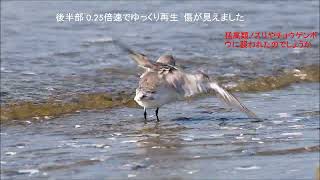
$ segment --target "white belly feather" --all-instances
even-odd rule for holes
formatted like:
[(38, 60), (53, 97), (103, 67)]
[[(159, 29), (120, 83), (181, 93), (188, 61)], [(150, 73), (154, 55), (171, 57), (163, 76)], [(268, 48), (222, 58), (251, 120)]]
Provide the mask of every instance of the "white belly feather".
[(179, 97), (177, 93), (173, 89), (162, 87), (163, 88), (158, 88), (156, 92), (152, 94), (149, 98), (141, 98), (144, 92), (142, 91), (136, 91), (136, 95), (134, 99), (140, 106), (147, 108), (155, 108), (160, 107), (165, 104), (167, 104), (171, 102), (173, 102), (179, 99), (178, 97)]

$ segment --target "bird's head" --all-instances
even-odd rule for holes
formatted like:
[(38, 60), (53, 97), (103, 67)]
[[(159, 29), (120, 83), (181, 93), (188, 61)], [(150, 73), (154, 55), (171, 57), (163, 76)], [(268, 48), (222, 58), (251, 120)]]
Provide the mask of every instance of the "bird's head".
[(170, 65), (175, 66), (175, 60), (172, 55), (162, 55), (162, 57), (161, 55), (157, 61), (158, 62), (165, 64), (169, 64)]

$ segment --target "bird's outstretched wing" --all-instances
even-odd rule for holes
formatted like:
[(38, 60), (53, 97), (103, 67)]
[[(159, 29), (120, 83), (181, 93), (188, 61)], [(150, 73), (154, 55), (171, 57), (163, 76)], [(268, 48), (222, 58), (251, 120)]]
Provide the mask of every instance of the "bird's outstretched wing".
[(229, 105), (237, 108), (248, 115), (249, 117), (257, 119), (258, 117), (251, 111), (246, 107), (233, 95), (220, 86), (217, 82), (211, 81), (207, 75), (203, 73), (193, 74), (184, 73), (183, 71), (179, 70), (168, 73), (164, 78), (170, 87), (175, 89), (179, 94), (183, 94), (184, 97), (190, 97), (195, 96), (199, 94), (206, 93), (213, 91), (227, 104)]
[(228, 105), (233, 106), (237, 108), (245, 113), (250, 117), (253, 118), (258, 119), (258, 117), (244, 105), (233, 95), (220, 86), (216, 83), (214, 82), (210, 82), (209, 85), (212, 89), (218, 93), (218, 94)]
[(145, 69), (152, 69), (154, 68), (154, 64), (150, 61), (146, 55), (136, 52), (132, 50), (127, 46), (125, 45), (121, 42), (117, 40), (113, 40), (114, 44), (121, 48), (121, 49), (129, 54), (129, 55), (138, 65), (139, 66)]
[(147, 56), (141, 53), (136, 52), (132, 50), (121, 42), (117, 40), (114, 41), (114, 43), (124, 51), (128, 53), (131, 58), (141, 67), (148, 70), (161, 72), (166, 71), (170, 71), (178, 68), (173, 65), (159, 62), (154, 62), (150, 60), (149, 59)]

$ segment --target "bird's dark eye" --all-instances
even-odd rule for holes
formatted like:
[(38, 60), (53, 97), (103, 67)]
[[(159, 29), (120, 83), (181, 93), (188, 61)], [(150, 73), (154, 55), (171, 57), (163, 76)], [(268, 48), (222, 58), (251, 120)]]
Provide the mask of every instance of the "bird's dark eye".
[(148, 93), (154, 94), (156, 91), (148, 91)]

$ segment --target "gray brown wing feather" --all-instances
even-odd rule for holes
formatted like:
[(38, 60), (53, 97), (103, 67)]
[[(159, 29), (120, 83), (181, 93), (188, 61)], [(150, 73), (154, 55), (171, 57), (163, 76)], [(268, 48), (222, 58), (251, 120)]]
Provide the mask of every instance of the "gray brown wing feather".
[(134, 51), (127, 46), (125, 45), (121, 42), (117, 40), (113, 42), (124, 51), (129, 54), (130, 57), (141, 67), (146, 69), (150, 69), (154, 68), (154, 66), (153, 64), (145, 55)]
[(206, 74), (202, 73), (194, 74), (188, 74), (183, 72), (179, 70), (178, 70), (167, 74), (165, 78), (170, 87), (174, 88), (179, 94), (183, 94), (185, 98), (186, 97), (189, 97), (197, 95), (203, 93), (207, 93), (213, 90), (213, 91), (217, 93), (220, 98), (227, 104), (229, 105), (237, 108), (248, 115), (249, 117), (253, 118), (257, 118), (257, 116), (244, 105), (233, 95), (220, 86), (215, 82), (211, 81)]
[(114, 43), (124, 51), (128, 53), (131, 58), (132, 59), (141, 67), (148, 70), (163, 72), (164, 71), (170, 71), (174, 69), (178, 69), (174, 66), (169, 64), (165, 64), (160, 62), (154, 62), (150, 61), (146, 55), (136, 52), (131, 49), (119, 41), (114, 41)]
[(143, 89), (145, 91), (156, 91), (157, 88), (162, 81), (157, 72), (156, 72), (148, 71), (150, 72), (145, 72), (140, 79), (139, 84), (139, 89)]
[(214, 82), (210, 82), (209, 85), (214, 91), (218, 93), (219, 97), (220, 95), (221, 99), (223, 99), (225, 103), (231, 106), (233, 106), (237, 108), (248, 115), (249, 117), (257, 119), (258, 117), (244, 105), (233, 95), (220, 86), (218, 84)]

